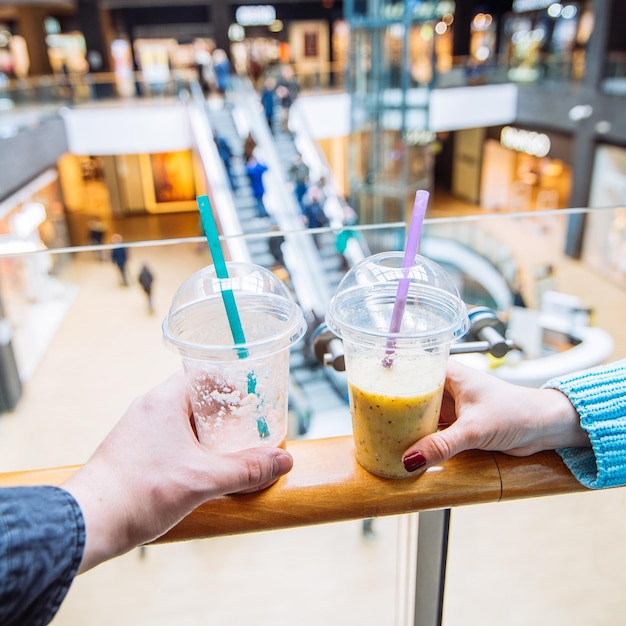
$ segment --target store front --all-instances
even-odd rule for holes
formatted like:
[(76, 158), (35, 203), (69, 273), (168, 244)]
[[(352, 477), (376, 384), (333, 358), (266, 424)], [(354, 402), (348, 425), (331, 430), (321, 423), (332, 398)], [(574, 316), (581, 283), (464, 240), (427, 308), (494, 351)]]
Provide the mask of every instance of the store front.
[[(17, 244), (25, 246), (29, 249), (38, 250), (61, 248), (69, 245), (69, 239), (57, 169), (49, 169), (11, 196), (0, 202), (0, 247), (6, 252)], [(21, 285), (27, 294), (33, 290), (27, 285)]]
[[(174, 57), (191, 59), (189, 50), (195, 49), (195, 66), (200, 65), (197, 52), (201, 58), (216, 49), (223, 49), (228, 53), (234, 70), (237, 74), (249, 76), (257, 83), (268, 69), (277, 64), (291, 63), (303, 87), (316, 84), (333, 84), (342, 78), (347, 58), (347, 32), (343, 20), (343, 2), (334, 0), (325, 0), (321, 3), (305, 2), (270, 4), (246, 4), (219, 2), (180, 7), (127, 7), (110, 9), (108, 21), (114, 25), (109, 45), (115, 40), (127, 40), (132, 49), (135, 67), (153, 66), (162, 73), (166, 56), (170, 70), (175, 67)], [(149, 40), (161, 46), (156, 60)], [(163, 47), (167, 41), (176, 43), (173, 49), (167, 42), (168, 50), (164, 58)], [(143, 51), (137, 48), (137, 40), (141, 40)], [(202, 52), (202, 42), (207, 44)], [(187, 67), (193, 64), (182, 62)]]
[(43, 302), (50, 298), (54, 289), (53, 278), (68, 257), (44, 253), (50, 249), (61, 248), (69, 244), (67, 227), (56, 170), (52, 169), (45, 172), (17, 193), (0, 203), (0, 252), (7, 256), (0, 257), (0, 302), (4, 303), (5, 314), (12, 320), (24, 319), (22, 313), (25, 307), (33, 303)]
[(480, 203), (483, 208), (491, 210), (504, 210), (515, 212), (558, 209), (568, 207), (572, 183), (572, 170), (571, 166), (572, 138), (562, 134), (510, 126), (487, 128), (483, 146), (480, 170)]
[(75, 294), (74, 288), (61, 282), (56, 275), (69, 256), (49, 254), (47, 250), (65, 247), (69, 242), (57, 171), (50, 168), (16, 193), (0, 203), (0, 345), (0, 412), (14, 408), (21, 394), (21, 381), (27, 380), (33, 371), (45, 345), (50, 341), (53, 329), (63, 316)]
[[(590, 205), (599, 210), (591, 212), (587, 215), (583, 249), (583, 258), (585, 262), (603, 274), (616, 281), (621, 285), (626, 286), (626, 148), (621, 146), (607, 145), (599, 145), (596, 150), (591, 184)], [(618, 207), (611, 210), (604, 209)]]
[(141, 216), (193, 212), (197, 211), (196, 196), (205, 192), (204, 178), (196, 158), (190, 150), (175, 151), (147, 154), (107, 155), (98, 156), (65, 154), (59, 161), (59, 169), (68, 221), (73, 245), (83, 245), (88, 243), (89, 224), (96, 218), (103, 221), (111, 235), (112, 221), (136, 215)]
[(588, 1), (560, 3), (549, 0), (514, 0), (513, 11), (505, 16), (503, 23), (503, 36), (501, 48), (501, 55), (506, 61), (509, 68), (508, 75), (510, 80), (522, 82), (531, 82), (545, 78), (553, 80), (580, 80), (584, 74), (586, 49), (593, 27), (592, 3)]
[(243, 5), (234, 7), (234, 19), (228, 29), (231, 56), (236, 73), (249, 76), (258, 87), (264, 75), (269, 73), (282, 64), (292, 64), (299, 82), (303, 88), (326, 86), (341, 81), (346, 67), (349, 31), (339, 12), (332, 5), (319, 7), (304, 3), (296, 5)]

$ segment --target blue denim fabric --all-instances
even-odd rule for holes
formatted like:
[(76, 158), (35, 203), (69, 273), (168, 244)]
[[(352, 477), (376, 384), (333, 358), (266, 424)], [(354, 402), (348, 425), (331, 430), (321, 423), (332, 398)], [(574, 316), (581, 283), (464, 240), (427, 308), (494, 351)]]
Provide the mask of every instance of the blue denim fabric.
[(71, 495), (61, 488), (50, 486), (0, 488), (0, 625), (5, 626), (41, 626), (49, 623), (56, 613), (68, 590), (81, 562), (85, 541), (85, 526), (81, 510)]

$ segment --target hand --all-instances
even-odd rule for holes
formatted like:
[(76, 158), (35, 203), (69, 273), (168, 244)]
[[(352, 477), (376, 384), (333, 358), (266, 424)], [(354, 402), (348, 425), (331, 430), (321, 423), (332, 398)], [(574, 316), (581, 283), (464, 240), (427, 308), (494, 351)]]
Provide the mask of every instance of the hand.
[(199, 505), (221, 495), (264, 488), (291, 469), (293, 460), (285, 450), (274, 448), (256, 448), (229, 454), (217, 454), (204, 448), (197, 439), (191, 423), (192, 416), (184, 377), (181, 372), (136, 400), (88, 461), (63, 487), (74, 496), (82, 510), (87, 529), (86, 546), (79, 573), (104, 561), (161, 536)]
[(463, 366), (452, 358), (448, 365), (440, 422), (441, 430), (418, 441), (405, 452), (403, 460), (408, 471), (424, 470), (468, 449), (505, 452), (515, 456), (526, 456), (539, 451), (562, 447), (589, 446), (588, 435), (581, 429), (579, 416), (567, 397), (558, 390), (521, 387), (501, 380), (491, 375)]

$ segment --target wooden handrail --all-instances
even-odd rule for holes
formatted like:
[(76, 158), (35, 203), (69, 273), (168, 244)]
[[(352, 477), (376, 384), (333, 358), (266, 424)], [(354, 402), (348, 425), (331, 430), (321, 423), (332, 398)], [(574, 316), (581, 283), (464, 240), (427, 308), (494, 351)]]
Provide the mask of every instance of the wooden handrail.
[[(294, 458), (294, 469), (274, 485), (262, 492), (221, 497), (206, 503), (198, 508), (157, 542), (169, 542), (261, 531), (280, 529), (484, 503), (586, 491), (567, 469), (556, 452), (544, 452), (522, 458), (502, 454), (477, 451), (464, 452), (419, 477), (397, 480), (377, 478), (361, 468), (355, 460), (352, 436), (288, 442), (288, 448)], [(79, 466), (0, 474), (0, 486), (47, 484), (61, 485)]]

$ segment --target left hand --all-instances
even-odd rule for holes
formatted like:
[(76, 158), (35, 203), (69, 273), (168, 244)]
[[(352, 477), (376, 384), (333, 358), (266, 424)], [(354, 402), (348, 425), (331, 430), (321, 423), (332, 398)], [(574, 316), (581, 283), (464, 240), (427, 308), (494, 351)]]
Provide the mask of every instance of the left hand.
[(198, 506), (208, 500), (225, 494), (262, 489), (290, 470), (294, 461), (285, 450), (267, 447), (250, 449), (230, 454), (216, 454), (203, 447), (197, 439), (191, 423), (192, 415), (184, 376), (181, 372), (135, 400), (121, 419), (87, 462), (64, 486), (76, 499), (82, 510), (87, 529), (86, 549), (80, 568), (81, 572), (162, 535)]

